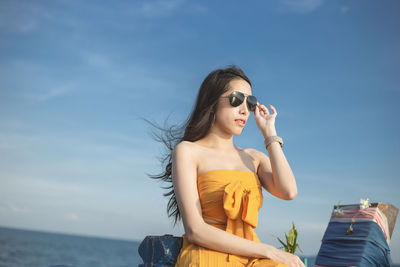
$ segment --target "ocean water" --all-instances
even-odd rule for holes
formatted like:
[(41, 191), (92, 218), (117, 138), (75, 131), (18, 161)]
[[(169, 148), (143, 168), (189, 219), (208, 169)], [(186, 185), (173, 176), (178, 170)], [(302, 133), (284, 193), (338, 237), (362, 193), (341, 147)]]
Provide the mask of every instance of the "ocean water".
[[(0, 267), (48, 267), (58, 265), (67, 265), (79, 267), (129, 267), (133, 266), (137, 267), (142, 261), (138, 253), (139, 242), (111, 239), (52, 233), (0, 227)], [(308, 266), (313, 266), (315, 261), (315, 256), (308, 256)], [(394, 264), (391, 267), (400, 267), (400, 265)]]
[(0, 227), (0, 267), (47, 267), (62, 264), (81, 267), (85, 266), (108, 267), (137, 267), (142, 261), (138, 253), (139, 242), (109, 239), (61, 234), (8, 228)]

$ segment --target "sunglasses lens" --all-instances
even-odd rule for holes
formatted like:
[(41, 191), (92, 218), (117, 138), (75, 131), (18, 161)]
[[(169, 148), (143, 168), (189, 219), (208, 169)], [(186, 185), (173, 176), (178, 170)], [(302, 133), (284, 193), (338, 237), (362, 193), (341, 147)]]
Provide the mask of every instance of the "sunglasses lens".
[(234, 92), (229, 95), (230, 104), (234, 107), (236, 107), (243, 103), (243, 102), (245, 98), (244, 94), (243, 94), (240, 92)]
[(254, 111), (257, 105), (257, 101), (256, 97), (252, 96), (248, 96), (247, 99), (247, 103), (250, 110), (250, 111)]

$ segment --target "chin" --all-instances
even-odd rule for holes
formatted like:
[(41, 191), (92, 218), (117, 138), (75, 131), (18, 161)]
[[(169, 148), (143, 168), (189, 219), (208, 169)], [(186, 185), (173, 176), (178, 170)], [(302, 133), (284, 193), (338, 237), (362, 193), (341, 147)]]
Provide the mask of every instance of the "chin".
[(236, 135), (240, 135), (242, 133), (243, 129), (235, 131), (231, 134)]

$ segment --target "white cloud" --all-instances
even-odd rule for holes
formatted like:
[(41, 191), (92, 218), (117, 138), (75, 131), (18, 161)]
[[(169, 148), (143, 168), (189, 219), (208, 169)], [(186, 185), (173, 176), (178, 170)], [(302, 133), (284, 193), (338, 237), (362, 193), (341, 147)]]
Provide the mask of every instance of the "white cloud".
[[(145, 171), (153, 168), (157, 161), (153, 157), (158, 154), (157, 144), (149, 137), (130, 135), (114, 132), (88, 131), (70, 131), (56, 132), (36, 129), (28, 124), (17, 130), (28, 134), (4, 132), (0, 134), (0, 152), (10, 156), (0, 161), (3, 175), (8, 174), (22, 175), (20, 177), (46, 177), (50, 180), (55, 178), (60, 179), (68, 179), (81, 177), (85, 180), (102, 179), (116, 176), (121, 178), (139, 174), (144, 176)], [(17, 167), (23, 163), (23, 169)]]
[(7, 209), (13, 212), (20, 213), (25, 213), (33, 211), (25, 205), (21, 205), (21, 206), (14, 203), (8, 203), (6, 209)]
[(49, 88), (43, 92), (36, 95), (31, 95), (31, 99), (32, 98), (35, 100), (40, 102), (49, 100), (50, 99), (66, 95), (72, 91), (76, 88), (75, 84), (71, 82), (66, 83), (68, 84), (59, 85), (54, 87)]
[(46, 8), (40, 7), (37, 3), (20, 1), (17, 2), (13, 1), (0, 1), (0, 27), (10, 31), (18, 32), (23, 34), (37, 31), (40, 27), (40, 24), (48, 22), (53, 17)]
[[(149, 179), (144, 172), (150, 170), (149, 164), (155, 164), (154, 157), (150, 156), (151, 144), (142, 139), (116, 132), (86, 132), (80, 135), (67, 133), (38, 132), (30, 124), (22, 126), (17, 122), (11, 121), (23, 134), (10, 133), (10, 129), (0, 134), (1, 145), (0, 152), (9, 156), (0, 160), (0, 224), (18, 227), (76, 233), (82, 233), (103, 236), (141, 238), (156, 231), (160, 234), (169, 232), (170, 226), (165, 214), (167, 200), (162, 195), (163, 191), (156, 182)], [(112, 222), (105, 224), (99, 224), (97, 228), (89, 227), (97, 221), (101, 221), (105, 218), (113, 218)], [(149, 196), (149, 191), (153, 196), (143, 204), (142, 200)]]
[(297, 13), (301, 13), (303, 14), (312, 12), (322, 6), (324, 0), (281, 0), (279, 3), (284, 11), (287, 11)]
[(31, 20), (19, 22), (21, 23), (18, 25), (17, 26), (18, 30), (23, 33), (26, 33), (35, 31), (38, 27), (38, 22), (35, 20), (31, 19)]
[(183, 3), (183, 0), (172, 0), (166, 1), (162, 0), (158, 0), (156, 1), (145, 1), (141, 4), (139, 9), (141, 14), (144, 16), (149, 17), (171, 16)]
[[(201, 4), (201, 3), (182, 0), (171, 0), (167, 1), (161, 0), (141, 0), (143, 1), (138, 1), (133, 5), (128, 6), (126, 11), (129, 16), (133, 16), (139, 19), (156, 19), (161, 18), (170, 17), (178, 13), (195, 14), (203, 14), (207, 12), (207, 7)], [(141, 25), (143, 25), (143, 21), (141, 21)]]
[(349, 13), (350, 7), (346, 6), (342, 6), (340, 9), (341, 14), (346, 14), (348, 11)]
[(65, 214), (65, 216), (66, 220), (71, 222), (75, 222), (79, 221), (79, 216), (77, 214), (73, 213), (67, 213), (69, 214)]
[[(80, 53), (82, 62), (93, 71), (99, 72), (106, 81), (112, 82), (115, 86), (109, 88), (109, 90), (115, 90), (115, 88), (120, 88), (120, 90), (126, 90), (123, 97), (128, 98), (132, 96), (133, 100), (137, 99), (137, 92), (139, 91), (149, 96), (159, 95), (161, 91), (165, 93), (165, 97), (169, 97), (173, 98), (175, 102), (180, 101), (185, 102), (190, 101), (185, 95), (177, 92), (182, 92), (180, 81), (169, 77), (165, 77), (167, 73), (174, 72), (171, 68), (164, 70), (159, 70), (155, 71), (154, 68), (150, 68), (147, 64), (131, 63), (127, 64), (101, 52), (95, 51), (83, 51)], [(163, 78), (159, 73), (161, 72), (164, 76)], [(175, 76), (177, 74), (173, 73), (171, 74)]]
[[(94, 193), (94, 190), (89, 188), (85, 185), (74, 182), (63, 182), (55, 180), (44, 179), (33, 177), (15, 177), (2, 175), (1, 181), (2, 187), (1, 191), (3, 196), (9, 196), (12, 194), (20, 194), (21, 196), (29, 194), (30, 195), (53, 196), (83, 196), (90, 193)], [(26, 208), (18, 207), (13, 205), (9, 205), (9, 210), (22, 210)]]
[(74, 81), (66, 80), (60, 80), (53, 76), (51, 67), (28, 60), (22, 59), (18, 59), (5, 62), (0, 64), (0, 71), (4, 74), (4, 78), (2, 82), (2, 86), (5, 90), (1, 93), (15, 95), (33, 102), (41, 102), (51, 100), (51, 99), (66, 95), (77, 89), (77, 85)]
[(103, 54), (99, 53), (96, 53), (92, 51), (88, 52), (83, 52), (82, 55), (83, 58), (86, 63), (90, 66), (92, 66), (98, 68), (110, 68), (111, 66), (110, 60)]

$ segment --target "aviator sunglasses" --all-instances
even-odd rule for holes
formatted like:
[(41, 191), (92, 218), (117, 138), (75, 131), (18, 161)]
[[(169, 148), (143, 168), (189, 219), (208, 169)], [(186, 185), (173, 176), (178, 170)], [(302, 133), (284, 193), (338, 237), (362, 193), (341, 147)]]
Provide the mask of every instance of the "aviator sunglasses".
[[(229, 98), (229, 103), (230, 101), (231, 106), (236, 107), (242, 104), (244, 101), (246, 97), (243, 93), (238, 91), (234, 91), (229, 96), (221, 97), (224, 98)], [(247, 105), (250, 111), (254, 111), (257, 105), (257, 100), (255, 96), (251, 95), (247, 95), (247, 100), (246, 98)]]

